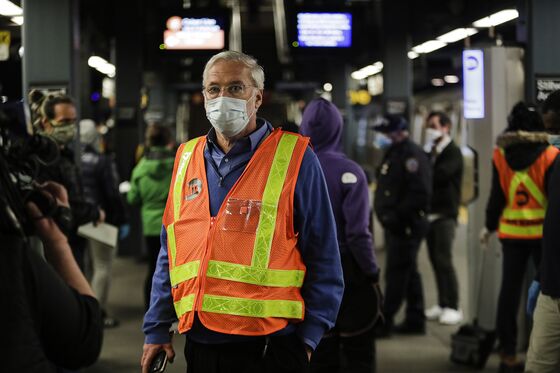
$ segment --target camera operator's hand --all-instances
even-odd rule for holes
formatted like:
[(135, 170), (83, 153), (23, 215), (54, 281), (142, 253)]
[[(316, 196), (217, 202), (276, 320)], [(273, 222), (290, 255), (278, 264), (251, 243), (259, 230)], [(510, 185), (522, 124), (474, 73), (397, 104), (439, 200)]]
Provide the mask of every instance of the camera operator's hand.
[(53, 219), (45, 217), (35, 203), (29, 201), (26, 206), (29, 216), (33, 219), (36, 232), (46, 248), (48, 247), (52, 247), (56, 248), (68, 246), (68, 242), (66, 237), (60, 230)]
[(104, 210), (100, 208), (99, 209), (99, 219), (93, 224), (96, 225), (102, 223), (104, 223), (106, 218), (106, 214)]
[(38, 186), (41, 191), (49, 193), (53, 197), (55, 198), (59, 206), (69, 207), (69, 203), (68, 196), (66, 189), (60, 184), (52, 181), (48, 181)]

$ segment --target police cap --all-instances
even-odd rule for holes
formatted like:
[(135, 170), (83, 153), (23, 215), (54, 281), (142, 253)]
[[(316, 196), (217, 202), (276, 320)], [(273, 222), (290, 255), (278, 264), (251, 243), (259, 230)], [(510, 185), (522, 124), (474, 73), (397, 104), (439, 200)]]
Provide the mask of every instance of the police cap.
[(373, 130), (383, 133), (388, 133), (397, 131), (408, 130), (408, 122), (403, 116), (399, 115), (385, 115), (378, 124), (373, 127)]

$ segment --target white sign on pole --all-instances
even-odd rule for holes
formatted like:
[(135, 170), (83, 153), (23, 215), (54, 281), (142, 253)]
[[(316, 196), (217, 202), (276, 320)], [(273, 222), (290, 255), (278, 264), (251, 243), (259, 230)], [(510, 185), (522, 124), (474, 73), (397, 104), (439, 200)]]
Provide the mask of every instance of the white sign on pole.
[(463, 50), (463, 87), (464, 109), (464, 117), (467, 119), (481, 119), (485, 117), (484, 76), (484, 56), (482, 50)]

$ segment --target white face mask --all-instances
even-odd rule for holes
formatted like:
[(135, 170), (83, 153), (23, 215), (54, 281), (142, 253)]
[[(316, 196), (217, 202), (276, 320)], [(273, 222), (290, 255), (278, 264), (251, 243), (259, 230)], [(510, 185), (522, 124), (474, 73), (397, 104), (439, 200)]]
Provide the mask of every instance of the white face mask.
[(374, 144), (378, 149), (384, 150), (388, 148), (392, 145), (392, 140), (386, 135), (382, 133), (376, 133)]
[(435, 144), (436, 140), (440, 139), (443, 135), (443, 131), (430, 128), (427, 128), (425, 132), (425, 136), (424, 151), (428, 153), (432, 151), (432, 149)]
[(246, 110), (248, 102), (256, 96), (254, 96), (247, 100), (221, 96), (214, 99), (206, 100), (206, 115), (213, 127), (223, 135), (228, 138), (233, 137), (240, 133), (248, 124), (250, 118), (255, 114), (256, 110), (249, 115)]

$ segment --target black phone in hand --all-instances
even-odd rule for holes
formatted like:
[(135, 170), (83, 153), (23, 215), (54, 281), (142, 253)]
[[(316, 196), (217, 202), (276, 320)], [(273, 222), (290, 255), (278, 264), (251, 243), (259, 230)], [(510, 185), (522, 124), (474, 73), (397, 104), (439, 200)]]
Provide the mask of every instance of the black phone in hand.
[(149, 371), (151, 373), (159, 373), (164, 372), (165, 369), (167, 364), (167, 356), (166, 351), (162, 350), (157, 353), (157, 354), (150, 364)]

